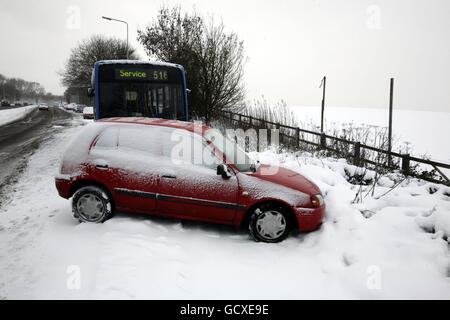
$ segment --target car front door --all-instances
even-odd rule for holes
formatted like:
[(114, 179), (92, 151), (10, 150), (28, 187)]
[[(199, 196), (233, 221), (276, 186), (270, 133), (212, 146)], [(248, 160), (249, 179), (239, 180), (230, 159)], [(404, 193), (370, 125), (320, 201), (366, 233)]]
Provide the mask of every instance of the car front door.
[[(232, 173), (228, 179), (217, 174), (217, 162), (221, 161), (215, 156), (213, 149), (201, 140), (201, 137), (186, 131), (178, 134), (173, 132), (171, 139), (173, 143), (168, 143), (168, 139), (164, 139), (164, 146), (163, 155), (166, 159), (158, 190), (157, 209), (164, 213), (179, 215), (210, 221), (229, 222), (233, 220), (236, 210), (243, 209), (237, 204), (238, 198), (238, 181), (236, 175)], [(173, 142), (179, 140), (174, 144)]]

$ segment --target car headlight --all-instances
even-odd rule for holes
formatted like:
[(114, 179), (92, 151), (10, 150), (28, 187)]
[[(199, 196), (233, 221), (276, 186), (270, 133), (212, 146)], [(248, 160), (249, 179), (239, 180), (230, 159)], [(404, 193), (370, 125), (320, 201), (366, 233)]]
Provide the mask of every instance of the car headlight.
[(324, 203), (324, 200), (322, 195), (321, 194), (317, 194), (312, 196), (311, 197), (312, 206), (315, 208), (321, 207)]

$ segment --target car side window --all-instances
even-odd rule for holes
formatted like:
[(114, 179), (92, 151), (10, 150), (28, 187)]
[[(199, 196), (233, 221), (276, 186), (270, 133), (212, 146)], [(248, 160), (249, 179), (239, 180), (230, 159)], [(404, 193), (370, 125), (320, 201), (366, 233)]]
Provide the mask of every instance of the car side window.
[(101, 133), (96, 141), (94, 147), (93, 145), (93, 149), (106, 149), (110, 150), (113, 149), (117, 149), (118, 145), (118, 136), (119, 128), (117, 127), (109, 127), (104, 130)]
[(184, 130), (173, 130), (171, 133), (167, 132), (162, 140), (163, 142), (163, 156), (170, 159), (175, 164), (181, 164), (205, 167), (213, 170), (217, 170), (217, 165), (221, 162), (216, 155), (213, 148), (212, 148), (199, 136)]
[(200, 146), (201, 144), (202, 156), (202, 160), (201, 165), (205, 167), (209, 168), (215, 171), (216, 172), (218, 164), (224, 163), (217, 156), (213, 148), (200, 138), (193, 140)]
[(120, 127), (119, 131), (119, 135), (118, 146), (119, 150), (144, 152), (156, 156), (161, 155), (161, 142), (160, 131), (158, 127), (146, 126), (145, 125), (137, 127)]

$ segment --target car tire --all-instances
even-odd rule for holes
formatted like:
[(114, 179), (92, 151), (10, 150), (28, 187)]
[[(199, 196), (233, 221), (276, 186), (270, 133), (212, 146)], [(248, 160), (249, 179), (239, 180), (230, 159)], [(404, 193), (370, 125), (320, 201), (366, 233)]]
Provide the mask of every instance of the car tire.
[(113, 205), (111, 196), (103, 188), (95, 186), (86, 186), (79, 189), (74, 193), (72, 201), (72, 209), (74, 217), (81, 222), (100, 223), (105, 221), (111, 218)]
[(292, 228), (292, 224), (290, 220), (289, 212), (284, 206), (270, 203), (266, 203), (257, 207), (252, 213), (249, 220), (249, 232), (251, 237), (257, 242), (276, 243), (280, 242), (287, 238)]

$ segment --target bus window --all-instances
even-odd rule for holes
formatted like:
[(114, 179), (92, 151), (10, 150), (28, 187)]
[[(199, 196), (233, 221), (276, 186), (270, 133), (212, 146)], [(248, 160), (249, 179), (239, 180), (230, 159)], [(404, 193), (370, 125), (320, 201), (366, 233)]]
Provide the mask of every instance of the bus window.
[(162, 88), (158, 88), (157, 90), (158, 94), (158, 114), (162, 115), (163, 113), (164, 108), (163, 97), (163, 90)]
[(146, 110), (145, 114), (149, 115), (148, 116), (153, 118), (156, 117), (156, 110), (153, 104), (154, 100), (152, 93), (152, 91), (149, 87), (146, 92), (146, 95), (145, 100), (146, 98), (145, 106), (145, 110)]
[(136, 90), (132, 89), (125, 89), (125, 106), (131, 116), (138, 117), (143, 115), (139, 107), (139, 104), (138, 93)]
[(169, 87), (167, 86), (164, 87), (164, 91), (165, 103), (164, 101), (165, 110), (168, 110), (169, 112), (169, 116), (170, 118), (174, 118), (173, 106), (171, 106), (169, 101), (170, 101)]

